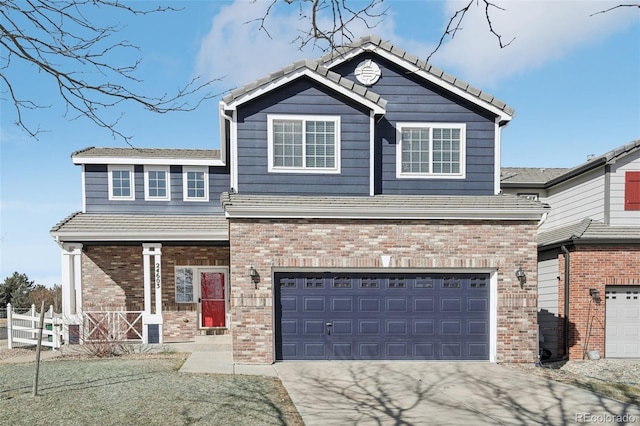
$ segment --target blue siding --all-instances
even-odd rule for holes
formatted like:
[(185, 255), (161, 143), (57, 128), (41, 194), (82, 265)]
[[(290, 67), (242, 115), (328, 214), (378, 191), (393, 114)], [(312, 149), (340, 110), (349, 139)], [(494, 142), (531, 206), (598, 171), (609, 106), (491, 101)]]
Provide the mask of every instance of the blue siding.
[[(416, 77), (407, 73), (396, 65), (370, 53), (366, 53), (338, 66), (332, 70), (357, 82), (353, 71), (363, 59), (372, 59), (379, 65), (382, 74), (380, 80), (370, 88), (388, 101), (386, 116), (376, 124), (376, 154), (382, 158), (376, 158), (375, 183), (375, 193), (394, 194), (465, 195), (489, 195), (494, 193), (495, 139), (494, 117), (476, 106)], [(396, 138), (395, 127), (397, 122), (439, 122), (466, 123), (466, 179), (396, 179)]]
[(170, 166), (171, 201), (146, 201), (144, 190), (144, 168), (141, 164), (134, 167), (135, 183), (135, 201), (109, 200), (108, 187), (108, 165), (85, 165), (85, 180), (86, 212), (91, 213), (105, 213), (174, 214), (224, 214), (220, 204), (220, 193), (230, 190), (229, 167), (209, 167), (209, 202), (183, 202), (183, 189), (182, 166)]
[[(369, 195), (369, 111), (361, 106), (306, 79), (300, 79), (274, 91), (268, 95), (242, 105), (238, 110), (238, 191), (242, 193)], [(341, 136), (341, 174), (303, 173), (268, 173), (267, 134), (267, 114), (301, 114), (334, 115), (340, 116)]]

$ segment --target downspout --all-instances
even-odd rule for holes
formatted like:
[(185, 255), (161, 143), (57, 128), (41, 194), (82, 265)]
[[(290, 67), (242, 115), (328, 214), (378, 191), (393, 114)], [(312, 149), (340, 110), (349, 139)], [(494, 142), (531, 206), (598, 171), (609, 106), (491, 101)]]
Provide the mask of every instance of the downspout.
[(564, 346), (565, 352), (563, 360), (569, 360), (569, 300), (570, 268), (570, 253), (566, 246), (562, 245), (561, 249), (564, 255), (565, 267), (564, 290), (564, 322), (563, 326)]

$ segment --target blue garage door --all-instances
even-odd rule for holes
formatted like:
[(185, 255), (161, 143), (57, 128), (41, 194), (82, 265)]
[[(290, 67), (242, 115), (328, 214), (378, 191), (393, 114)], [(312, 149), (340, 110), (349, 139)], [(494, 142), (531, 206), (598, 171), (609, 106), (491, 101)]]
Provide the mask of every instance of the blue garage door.
[(276, 309), (276, 359), (283, 360), (489, 360), (489, 274), (440, 274), (292, 273), (275, 273), (276, 298), (279, 302)]

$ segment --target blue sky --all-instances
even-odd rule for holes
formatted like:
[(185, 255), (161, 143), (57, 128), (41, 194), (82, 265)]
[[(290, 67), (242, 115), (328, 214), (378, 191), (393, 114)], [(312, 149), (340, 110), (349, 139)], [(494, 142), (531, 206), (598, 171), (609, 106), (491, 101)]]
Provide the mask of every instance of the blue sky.
[[(487, 30), (482, 11), (473, 8), (455, 39), (446, 43), (431, 60), (434, 65), (489, 92), (516, 109), (516, 116), (503, 132), (502, 166), (571, 167), (584, 162), (589, 154), (601, 154), (640, 137), (640, 10), (627, 8), (593, 16), (588, 16), (620, 2), (572, 1), (495, 1), (507, 10), (494, 13), (493, 25), (507, 40), (516, 37), (510, 46), (501, 50)], [(36, 99), (52, 107), (28, 113), (27, 122), (44, 130), (35, 141), (15, 126), (15, 113), (3, 94), (0, 128), (0, 280), (17, 271), (44, 285), (60, 283), (60, 250), (48, 233), (52, 225), (81, 208), (80, 168), (71, 164), (70, 153), (89, 146), (127, 146), (124, 142), (82, 118), (71, 121), (64, 118), (64, 105), (57, 99), (50, 79), (32, 68), (13, 64), (5, 73), (19, 85), (22, 98)], [(263, 15), (265, 1), (199, 1), (163, 3), (184, 8), (178, 12), (133, 17), (100, 11), (100, 21), (125, 25), (121, 37), (140, 47), (141, 64), (137, 77), (143, 81), (138, 88), (152, 95), (175, 91), (195, 76), (221, 79), (211, 90), (219, 94), (256, 79), (298, 59), (319, 57), (323, 52), (309, 49), (301, 52), (292, 42), (301, 26), (296, 8), (283, 5), (275, 10), (266, 24), (272, 38), (257, 30), (257, 23), (246, 23)], [(138, 107), (122, 106), (113, 114), (123, 114), (119, 129), (134, 138), (130, 142), (137, 147), (218, 148), (217, 98), (203, 104), (197, 111), (157, 116)], [(353, 27), (356, 36), (373, 33), (424, 59), (432, 50), (453, 11), (461, 1), (384, 1), (389, 13), (376, 28)]]

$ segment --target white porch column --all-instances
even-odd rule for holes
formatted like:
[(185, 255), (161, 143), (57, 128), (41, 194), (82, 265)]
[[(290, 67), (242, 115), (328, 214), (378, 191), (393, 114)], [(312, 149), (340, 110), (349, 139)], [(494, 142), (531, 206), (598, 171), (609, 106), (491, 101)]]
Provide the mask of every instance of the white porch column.
[[(143, 243), (143, 264), (144, 272), (143, 276), (144, 286), (144, 303), (143, 326), (143, 343), (149, 344), (149, 325), (157, 325), (158, 331), (158, 339), (157, 343), (162, 343), (162, 303), (161, 266), (161, 249), (162, 245), (159, 243)], [(152, 307), (152, 282), (154, 289), (154, 300), (155, 302)], [(151, 274), (153, 264), (153, 281)]]
[(62, 248), (62, 312), (65, 326), (63, 330), (63, 334), (65, 342), (69, 342), (68, 324), (81, 324), (82, 300), (82, 270), (81, 266), (82, 244), (72, 243), (63, 243)]

